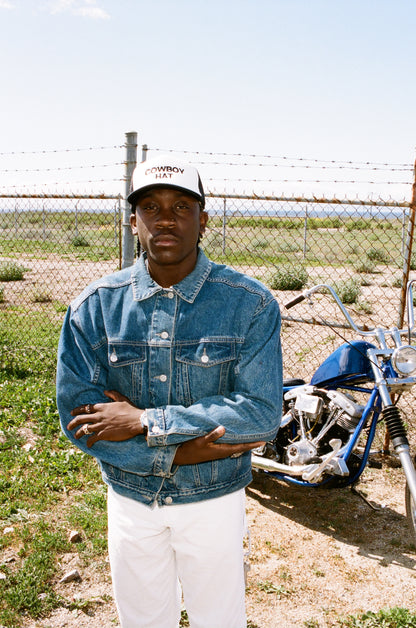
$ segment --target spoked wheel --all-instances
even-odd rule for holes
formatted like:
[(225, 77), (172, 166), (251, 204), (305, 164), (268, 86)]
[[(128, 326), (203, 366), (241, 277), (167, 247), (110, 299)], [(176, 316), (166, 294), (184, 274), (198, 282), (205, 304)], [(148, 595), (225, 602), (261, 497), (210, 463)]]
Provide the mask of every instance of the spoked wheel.
[(408, 484), (406, 483), (405, 491), (405, 495), (406, 515), (414, 538), (416, 541), (416, 504), (410, 491)]

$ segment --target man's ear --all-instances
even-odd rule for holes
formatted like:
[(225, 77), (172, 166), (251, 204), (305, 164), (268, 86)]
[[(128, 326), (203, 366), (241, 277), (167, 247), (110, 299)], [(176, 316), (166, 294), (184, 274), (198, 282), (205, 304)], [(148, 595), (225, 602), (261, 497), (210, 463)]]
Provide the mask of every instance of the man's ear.
[(206, 211), (201, 211), (200, 214), (200, 228), (199, 233), (201, 237), (205, 232), (206, 227), (208, 219), (208, 215)]
[(136, 213), (132, 213), (130, 216), (130, 224), (133, 235), (137, 235), (138, 234), (137, 227)]

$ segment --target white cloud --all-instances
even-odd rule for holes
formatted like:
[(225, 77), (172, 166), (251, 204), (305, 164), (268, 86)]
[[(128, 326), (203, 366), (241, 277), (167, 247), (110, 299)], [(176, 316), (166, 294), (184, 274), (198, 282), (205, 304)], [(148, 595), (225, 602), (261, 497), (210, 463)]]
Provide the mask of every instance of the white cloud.
[(14, 7), (13, 3), (8, 1), (9, 0), (0, 0), (0, 9), (13, 9)]
[(74, 9), (74, 14), (95, 19), (109, 19), (109, 14), (102, 9), (98, 7), (81, 7), (75, 10)]
[[(96, 0), (52, 0), (49, 4), (50, 10), (52, 14), (69, 11), (71, 14), (94, 19), (109, 19), (110, 15), (103, 9), (98, 6)], [(6, 0), (0, 0), (2, 2)]]

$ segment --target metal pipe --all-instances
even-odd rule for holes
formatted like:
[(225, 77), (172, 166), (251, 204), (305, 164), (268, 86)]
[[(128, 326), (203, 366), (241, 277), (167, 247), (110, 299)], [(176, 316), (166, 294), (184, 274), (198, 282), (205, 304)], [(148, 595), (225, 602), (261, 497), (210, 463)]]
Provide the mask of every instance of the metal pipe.
[(135, 256), (134, 237), (131, 231), (130, 222), (131, 207), (127, 200), (130, 191), (131, 179), (134, 169), (137, 163), (137, 132), (127, 132), (126, 137), (125, 185), (125, 191), (122, 226), (122, 269), (133, 265)]
[(252, 467), (272, 472), (294, 475), (295, 476), (301, 476), (307, 467), (304, 465), (293, 465), (289, 466), (275, 461), (271, 459), (264, 458), (253, 453), (251, 457)]
[(306, 205), (305, 209), (304, 226), (303, 247), (303, 260), (307, 259), (306, 258), (307, 248), (307, 239), (308, 219), (308, 205)]
[(409, 447), (408, 445), (402, 445), (396, 448), (396, 452), (399, 456), (401, 464), (405, 474), (408, 486), (413, 498), (415, 505), (416, 503), (416, 473), (413, 462)]
[(226, 203), (227, 199), (225, 197), (223, 200), (223, 211), (222, 232), (222, 254), (225, 255), (226, 249), (226, 224), (227, 220), (226, 215)]
[(409, 277), (413, 244), (414, 231), (416, 220), (416, 163), (415, 161), (414, 172), (414, 180), (412, 188), (412, 199), (410, 205), (410, 209), (407, 233), (407, 238), (405, 250), (403, 269), (401, 292), (399, 307), (399, 313), (397, 327), (402, 330), (403, 325), (406, 300), (406, 288)]

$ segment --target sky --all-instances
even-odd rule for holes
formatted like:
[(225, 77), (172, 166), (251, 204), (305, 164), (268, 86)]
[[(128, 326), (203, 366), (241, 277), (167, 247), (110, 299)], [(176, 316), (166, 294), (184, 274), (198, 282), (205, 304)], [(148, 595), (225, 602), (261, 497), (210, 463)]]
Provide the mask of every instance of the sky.
[[(290, 193), (295, 187), (313, 193), (321, 180), (370, 180), (362, 194), (410, 195), (416, 149), (416, 86), (414, 61), (416, 57), (416, 2), (409, 0), (0, 0), (0, 66), (2, 81), (0, 104), (0, 191), (68, 179), (102, 180), (102, 189), (120, 189), (123, 168), (125, 133), (136, 130), (139, 143), (156, 150), (189, 152), (215, 187), (222, 177), (243, 181), (246, 188), (255, 187), (253, 181), (269, 190), (271, 178), (278, 193)], [(344, 183), (341, 193), (355, 193), (355, 185)], [(86, 167), (94, 160), (103, 166), (94, 171)], [(206, 161), (225, 164), (208, 168)], [(109, 147), (93, 154), (92, 147)], [(294, 187), (288, 181), (307, 181)], [(359, 165), (350, 171), (344, 164)]]

